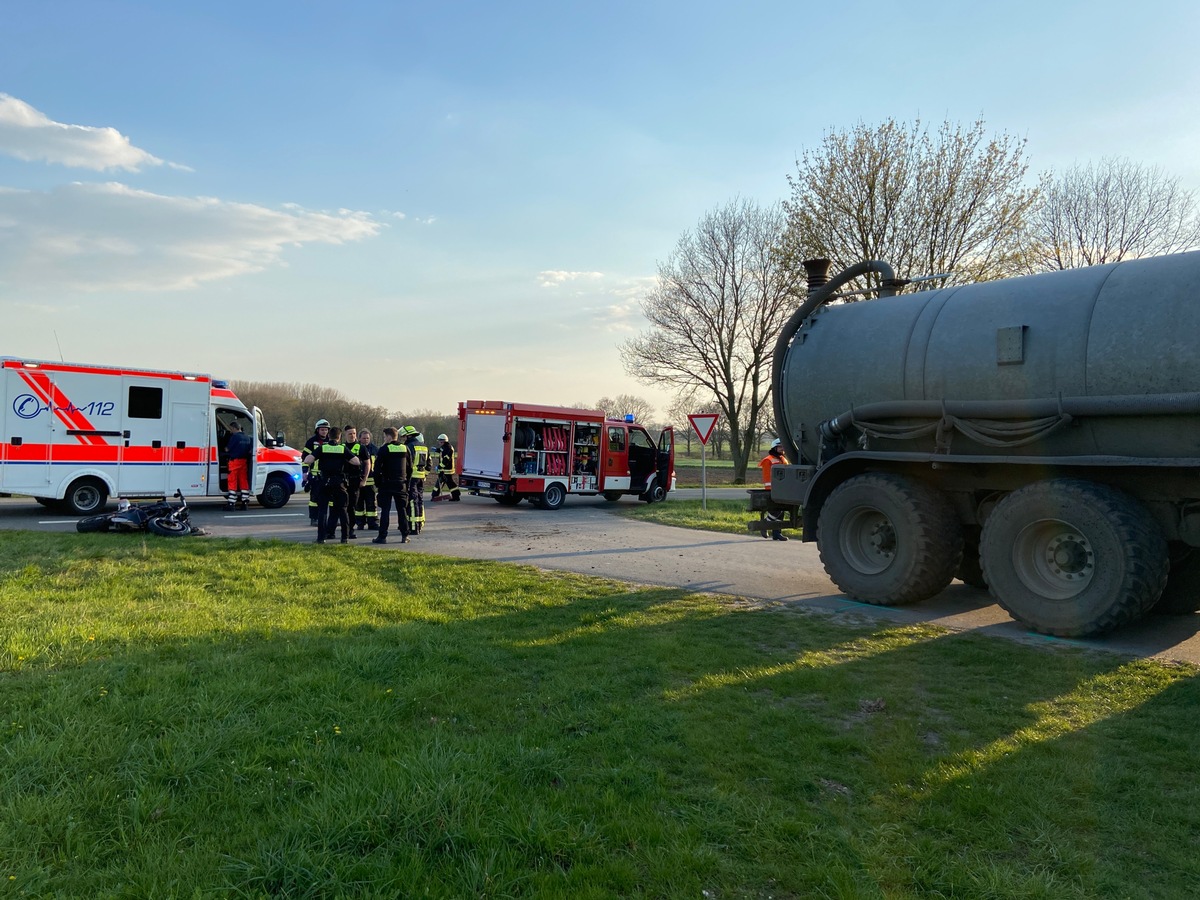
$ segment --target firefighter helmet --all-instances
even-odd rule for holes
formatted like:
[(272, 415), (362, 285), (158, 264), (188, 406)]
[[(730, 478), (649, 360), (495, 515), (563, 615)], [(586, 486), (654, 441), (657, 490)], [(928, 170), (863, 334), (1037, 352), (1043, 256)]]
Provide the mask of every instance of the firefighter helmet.
[(320, 428), (324, 427), (327, 428), (331, 426), (328, 420), (323, 418), (319, 418), (316, 422), (315, 428)]
[(437, 439), (439, 442), (448, 441), (448, 436), (444, 433), (437, 435)]
[(410, 425), (405, 425), (402, 430), (402, 433), (407, 436), (409, 436), (417, 434), (417, 430), (414, 426)]

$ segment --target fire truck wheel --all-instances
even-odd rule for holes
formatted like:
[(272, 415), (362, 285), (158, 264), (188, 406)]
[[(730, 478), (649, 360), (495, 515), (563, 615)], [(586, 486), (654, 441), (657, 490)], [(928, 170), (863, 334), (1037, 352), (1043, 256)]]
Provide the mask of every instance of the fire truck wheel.
[(541, 498), (541, 505), (543, 509), (552, 510), (558, 509), (564, 504), (566, 493), (562, 485), (558, 483), (551, 483), (545, 487), (544, 491)]
[(662, 485), (657, 483), (646, 492), (645, 498), (647, 503), (661, 502), (665, 500), (666, 496), (666, 492)]
[(107, 500), (107, 490), (103, 482), (91, 477), (85, 477), (77, 480), (71, 484), (62, 503), (70, 514), (81, 516), (87, 516), (99, 512), (104, 506)]
[(603, 498), (610, 502), (615, 502), (620, 500), (623, 495), (622, 492), (616, 491), (607, 491), (603, 493)]
[(508, 494), (504, 495), (495, 496), (496, 501), (502, 505), (509, 506), (515, 506), (519, 504), (522, 498), (520, 495)]

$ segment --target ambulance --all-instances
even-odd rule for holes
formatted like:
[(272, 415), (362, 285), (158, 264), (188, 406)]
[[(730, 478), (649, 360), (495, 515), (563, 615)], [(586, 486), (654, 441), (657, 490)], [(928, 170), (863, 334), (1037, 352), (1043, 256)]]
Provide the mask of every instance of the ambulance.
[(459, 404), (458, 474), (461, 488), (472, 494), (491, 496), (504, 505), (516, 505), (524, 499), (546, 510), (560, 509), (568, 494), (599, 495), (614, 502), (629, 494), (647, 502), (662, 501), (674, 486), (674, 436), (672, 428), (665, 428), (656, 443), (644, 427), (630, 420), (607, 419), (602, 411), (498, 401), (466, 401)]
[(286, 504), (302, 479), (299, 452), (268, 436), (259, 408), (247, 409), (226, 383), (202, 374), (0, 357), (0, 493), (31, 496), (41, 503), (82, 517), (102, 510), (110, 497), (153, 498), (170, 496), (180, 489), (186, 497), (223, 496), (227, 483), (226, 445), (231, 423), (237, 421), (256, 447), (251, 487), (262, 507), (277, 508)]

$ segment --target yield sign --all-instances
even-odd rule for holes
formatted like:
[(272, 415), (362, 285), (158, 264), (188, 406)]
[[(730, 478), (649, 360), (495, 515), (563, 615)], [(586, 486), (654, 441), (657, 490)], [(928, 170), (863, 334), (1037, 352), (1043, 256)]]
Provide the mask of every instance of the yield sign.
[(719, 416), (718, 414), (704, 413), (706, 414), (689, 414), (688, 419), (693, 429), (697, 435), (702, 445), (706, 445), (712, 434)]

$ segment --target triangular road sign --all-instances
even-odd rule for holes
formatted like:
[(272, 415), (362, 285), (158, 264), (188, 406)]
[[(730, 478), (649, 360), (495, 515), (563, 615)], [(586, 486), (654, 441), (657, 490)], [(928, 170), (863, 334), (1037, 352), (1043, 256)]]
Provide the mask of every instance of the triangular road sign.
[(711, 436), (717, 422), (719, 418), (719, 414), (704, 413), (705, 414), (689, 414), (688, 419), (693, 429), (697, 435), (702, 445), (706, 445)]

